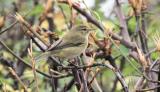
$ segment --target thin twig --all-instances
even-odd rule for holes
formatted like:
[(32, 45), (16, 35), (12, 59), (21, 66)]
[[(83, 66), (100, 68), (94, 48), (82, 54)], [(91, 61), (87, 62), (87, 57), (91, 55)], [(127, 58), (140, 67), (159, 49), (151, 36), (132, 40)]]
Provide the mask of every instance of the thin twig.
[(50, 46), (49, 43), (48, 43), (43, 39), (42, 39), (38, 33), (32, 29), (31, 25), (26, 21), (24, 19), (21, 15), (17, 13), (15, 16), (16, 19), (21, 23), (28, 29), (29, 29), (30, 33), (31, 32), (41, 41), (48, 47)]
[[(9, 47), (8, 49), (8, 47), (4, 42), (0, 40), (0, 44), (2, 44), (6, 49), (7, 50), (15, 57), (26, 65), (27, 67), (32, 68), (32, 66), (27, 63), (25, 62), (27, 61), (25, 61), (20, 57), (15, 54), (14, 53)], [(37, 72), (48, 78), (51, 78), (51, 76), (40, 71), (41, 70), (36, 69)], [(63, 77), (64, 77), (64, 76), (63, 75)]]
[(70, 88), (71, 90), (71, 88), (74, 84), (74, 79), (70, 79), (72, 80), (67, 84), (69, 85), (65, 85), (62, 89), (62, 90), (58, 92), (65, 92), (69, 90)]
[(106, 65), (104, 64), (99, 63), (95, 63), (91, 65), (81, 66), (58, 66), (61, 67), (63, 69), (84, 69), (93, 67), (100, 66), (106, 67)]
[(0, 32), (0, 35), (12, 28), (14, 25), (18, 23), (17, 19), (16, 21), (6, 28)]
[(139, 92), (149, 91), (154, 90), (158, 88), (160, 88), (160, 85), (156, 86), (151, 88), (141, 89), (136, 90), (136, 92), (138, 91)]
[(13, 76), (14, 74), (15, 77), (23, 87), (25, 91), (27, 91), (27, 87), (25, 85), (18, 76), (14, 70), (10, 67), (9, 68), (9, 69)]
[(68, 74), (61, 73), (52, 69), (50, 69), (50, 72), (60, 75), (66, 75)]
[(99, 72), (101, 70), (98, 69), (94, 75), (92, 71), (92, 74), (93, 76), (90, 82), (89, 83), (90, 86), (94, 80)]
[(153, 69), (151, 69), (152, 72), (159, 73), (159, 70)]
[(127, 41), (130, 42), (131, 41), (128, 31), (126, 20), (121, 8), (121, 3), (120, 5), (119, 0), (115, 0), (116, 2), (116, 13), (120, 23), (121, 31), (120, 33), (123, 38)]
[(153, 69), (156, 64), (157, 66), (158, 60), (159, 62), (160, 58), (157, 58), (150, 66), (150, 70), (152, 70)]
[[(18, 23), (18, 20), (17, 20), (11, 24), (9, 24), (11, 25), (1, 31), (0, 34), (0, 35), (12, 28), (12, 27)], [(31, 11), (27, 12), (24, 16), (25, 17), (29, 14), (30, 14)]]
[(30, 42), (30, 48), (28, 48), (28, 53), (31, 59), (32, 67), (33, 72), (34, 76), (34, 78), (36, 85), (36, 91), (39, 92), (38, 83), (38, 79), (36, 73), (35, 65), (35, 61), (33, 56), (32, 43), (32, 39)]
[[(120, 67), (120, 71), (122, 72), (124, 68), (125, 64), (125, 58), (123, 57), (121, 58)], [(113, 87), (111, 91), (111, 92), (115, 92), (117, 86), (118, 80), (117, 76), (114, 81)]]

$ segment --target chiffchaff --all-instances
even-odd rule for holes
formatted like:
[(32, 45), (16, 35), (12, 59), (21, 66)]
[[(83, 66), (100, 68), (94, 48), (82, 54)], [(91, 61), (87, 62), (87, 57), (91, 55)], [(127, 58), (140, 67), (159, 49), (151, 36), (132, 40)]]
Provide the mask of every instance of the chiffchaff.
[(61, 59), (72, 59), (84, 52), (87, 47), (88, 43), (88, 38), (90, 31), (94, 30), (93, 29), (88, 27), (88, 26), (81, 24), (80, 25), (76, 25), (72, 27), (70, 31), (66, 32), (57, 45), (52, 48), (50, 48), (45, 52), (41, 55), (40, 54), (39, 58), (47, 58), (48, 56), (52, 56), (57, 57)]

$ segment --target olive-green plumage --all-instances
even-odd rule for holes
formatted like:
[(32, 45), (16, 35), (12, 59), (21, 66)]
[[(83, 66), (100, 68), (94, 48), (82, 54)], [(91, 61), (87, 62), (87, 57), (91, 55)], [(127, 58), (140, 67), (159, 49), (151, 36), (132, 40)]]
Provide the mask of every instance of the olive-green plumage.
[(70, 31), (66, 32), (66, 33), (62, 38), (57, 45), (52, 48), (49, 48), (47, 52), (46, 52), (41, 55), (40, 54), (40, 58), (44, 58), (45, 56), (45, 58), (49, 56), (52, 56), (57, 57), (61, 59), (72, 59), (76, 57), (77, 56), (78, 56), (83, 52), (84, 52), (87, 47), (88, 43), (88, 38), (90, 31), (94, 30), (92, 29), (87, 26), (80, 24), (82, 25), (76, 25), (72, 27)]

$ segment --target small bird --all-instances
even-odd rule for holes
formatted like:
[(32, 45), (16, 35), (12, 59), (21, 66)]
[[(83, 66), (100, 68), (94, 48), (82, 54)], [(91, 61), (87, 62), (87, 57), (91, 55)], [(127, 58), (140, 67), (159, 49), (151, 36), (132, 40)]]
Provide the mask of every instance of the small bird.
[(84, 52), (87, 47), (88, 43), (88, 38), (90, 31), (92, 31), (95, 29), (88, 27), (90, 26), (87, 26), (83, 24), (78, 24), (80, 25), (74, 25), (71, 29), (70, 31), (66, 32), (66, 33), (55, 46), (50, 48), (45, 52), (38, 57), (41, 58), (47, 58), (48, 56), (52, 56), (57, 57), (61, 59), (72, 59), (78, 56), (82, 53)]

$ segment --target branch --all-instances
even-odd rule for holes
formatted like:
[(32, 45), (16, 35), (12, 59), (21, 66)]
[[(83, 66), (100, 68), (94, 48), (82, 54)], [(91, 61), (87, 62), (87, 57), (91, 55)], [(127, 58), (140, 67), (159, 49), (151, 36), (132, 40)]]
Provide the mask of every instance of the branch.
[[(9, 30), (15, 25), (18, 23), (18, 20), (17, 20), (11, 24), (6, 28), (1, 31), (0, 34), (0, 35)], [(31, 11), (27, 12), (24, 16), (25, 18), (29, 13)]]
[(13, 74), (12, 75), (16, 76), (15, 77), (23, 87), (26, 92), (27, 92), (27, 87), (25, 85), (16, 73), (11, 67), (9, 67), (9, 71)]
[(38, 33), (32, 29), (32, 26), (26, 21), (24, 19), (21, 15), (17, 13), (15, 16), (15, 17), (18, 21), (19, 22), (23, 24), (27, 29), (30, 29), (28, 30), (32, 33), (42, 42), (48, 47), (50, 46), (49, 43), (48, 43), (43, 39), (42, 39)]
[(150, 88), (142, 89), (136, 90), (136, 92), (138, 91), (139, 92), (149, 91), (154, 90), (158, 88), (160, 88), (160, 85)]
[(83, 66), (58, 66), (65, 70), (66, 69), (84, 69), (98, 66), (102, 66), (106, 67), (106, 65), (99, 63), (95, 63), (95, 64)]
[[(28, 67), (32, 69), (32, 66), (29, 64), (25, 62), (27, 61), (25, 61), (20, 57), (14, 54), (14, 52), (10, 49), (8, 47), (4, 42), (0, 40), (0, 44), (4, 46), (6, 49), (7, 50), (15, 57), (22, 62)], [(40, 71), (41, 70), (36, 69), (36, 73), (37, 72), (44, 76), (48, 78), (54, 78), (52, 77), (58, 78), (62, 78), (70, 76), (71, 75), (59, 76), (51, 76)]]
[(33, 55), (32, 44), (32, 39), (30, 42), (30, 48), (28, 48), (28, 52), (32, 65), (32, 69), (34, 77), (36, 88), (36, 92), (39, 92), (38, 83), (38, 81), (35, 67), (35, 62), (36, 62)]
[(18, 23), (18, 21), (16, 21), (9, 26), (0, 32), (0, 35), (12, 28), (14, 25)]
[[(105, 30), (104, 25), (103, 27), (102, 23), (98, 22), (96, 18), (92, 16), (85, 11), (74, 3), (73, 2), (72, 7), (76, 10), (81, 14), (87, 18), (87, 20), (96, 26), (104, 32)], [(108, 32), (108, 35), (111, 35), (112, 38), (116, 40), (118, 40), (124, 45), (129, 48), (133, 49), (137, 47), (136, 46), (135, 43), (128, 41), (126, 41), (123, 37), (119, 36), (114, 33), (110, 32)], [(67, 4), (69, 3), (65, 0), (60, 0), (57, 2)]]
[(116, 7), (117, 5), (116, 9), (116, 13), (118, 18), (120, 22), (121, 32), (120, 33), (121, 35), (125, 40), (130, 42), (131, 41), (128, 31), (126, 20), (124, 15), (121, 9), (121, 4), (120, 6), (119, 0), (116, 0)]

